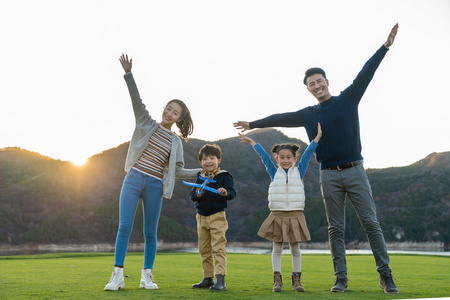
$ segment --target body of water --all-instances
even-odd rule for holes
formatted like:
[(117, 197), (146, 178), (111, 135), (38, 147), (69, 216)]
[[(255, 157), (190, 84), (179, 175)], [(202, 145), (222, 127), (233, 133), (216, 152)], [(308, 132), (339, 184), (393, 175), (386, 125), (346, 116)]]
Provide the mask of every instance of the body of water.
[[(24, 245), (0, 245), (0, 256), (15, 255), (26, 255), (50, 253), (66, 253), (89, 252), (114, 252), (114, 244), (67, 244), (63, 245), (55, 244), (26, 244)], [(437, 255), (446, 256), (450, 256), (450, 251), (444, 247), (443, 243), (399, 243), (387, 244), (389, 254), (393, 254), (397, 253), (404, 254)], [(228, 253), (267, 254), (271, 254), (272, 250), (272, 243), (268, 242), (242, 243), (230, 242), (226, 248)], [(197, 243), (193, 242), (187, 243), (168, 243), (158, 242), (158, 253), (198, 253)], [(330, 254), (328, 243), (303, 243), (300, 245), (302, 254)], [(347, 254), (372, 254), (371, 250), (367, 243), (351, 244), (347, 245)], [(131, 243), (128, 248), (128, 252), (143, 252), (144, 248), (144, 243)], [(283, 254), (291, 254), (286, 242), (283, 250)]]
[[(273, 249), (269, 248), (243, 247), (226, 247), (228, 253), (235, 253), (258, 254), (271, 254)], [(389, 250), (388, 248), (388, 253), (391, 254), (399, 253), (400, 254), (408, 254), (431, 255), (435, 255), (450, 256), (450, 251), (426, 251), (404, 250)], [(171, 249), (163, 250), (158, 252), (167, 253), (198, 253), (198, 248), (192, 247), (187, 248)], [(331, 254), (329, 249), (301, 249), (302, 254)], [(362, 249), (347, 249), (346, 252), (348, 254), (372, 254), (372, 250)], [(290, 250), (288, 248), (283, 250), (282, 254), (290, 254)]]

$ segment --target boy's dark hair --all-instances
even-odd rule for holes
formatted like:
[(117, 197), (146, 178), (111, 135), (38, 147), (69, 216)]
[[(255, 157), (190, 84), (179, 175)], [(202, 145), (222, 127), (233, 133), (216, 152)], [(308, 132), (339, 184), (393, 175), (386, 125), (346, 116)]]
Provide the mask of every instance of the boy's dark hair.
[(204, 155), (205, 156), (214, 156), (218, 158), (219, 159), (221, 159), (221, 155), (222, 153), (221, 149), (218, 145), (214, 144), (213, 145), (207, 144), (206, 144), (199, 150), (198, 157), (199, 161), (201, 161)]
[(279, 151), (286, 149), (291, 151), (295, 158), (296, 154), (296, 153), (300, 148), (300, 146), (296, 144), (289, 144), (285, 143), (287, 144), (276, 144), (272, 149), (272, 153), (276, 153), (274, 154), (278, 155)]
[(310, 69), (306, 70), (303, 82), (306, 86), (307, 85), (306, 81), (308, 77), (309, 77), (316, 74), (321, 74), (326, 80), (326, 75), (324, 70), (322, 68), (314, 67), (312, 68), (308, 68)]

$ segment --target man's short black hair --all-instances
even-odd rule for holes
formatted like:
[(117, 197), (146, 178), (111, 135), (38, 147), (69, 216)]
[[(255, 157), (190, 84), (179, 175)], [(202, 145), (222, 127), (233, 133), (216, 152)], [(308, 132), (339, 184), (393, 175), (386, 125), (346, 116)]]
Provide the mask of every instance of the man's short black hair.
[(316, 67), (312, 68), (309, 68), (305, 73), (305, 74), (303, 82), (306, 86), (307, 85), (306, 81), (308, 77), (309, 77), (316, 74), (321, 74), (326, 80), (326, 75), (324, 70), (321, 68)]

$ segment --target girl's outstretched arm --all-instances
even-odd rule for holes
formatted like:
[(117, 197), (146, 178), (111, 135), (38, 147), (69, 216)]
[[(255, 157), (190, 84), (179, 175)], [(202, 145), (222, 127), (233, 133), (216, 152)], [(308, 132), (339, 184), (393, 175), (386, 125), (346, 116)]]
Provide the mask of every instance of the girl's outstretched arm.
[(254, 140), (248, 137), (243, 133), (239, 133), (241, 139), (241, 143), (249, 143), (252, 147), (257, 143)]
[(313, 141), (312, 141), (303, 154), (300, 161), (298, 169), (299, 169), (300, 175), (302, 179), (303, 179), (311, 157), (318, 145), (318, 143), (322, 136), (322, 132), (320, 123), (318, 123), (317, 131), (317, 135)]
[(273, 163), (269, 154), (264, 150), (260, 144), (258, 144), (252, 139), (246, 136), (242, 133), (239, 133), (241, 139), (241, 143), (249, 143), (257, 153), (260, 157), (262, 161), (266, 168), (266, 170), (270, 176), (272, 181), (274, 177), (277, 170), (277, 166)]
[(314, 140), (317, 144), (318, 143), (322, 136), (322, 131), (320, 123), (318, 123), (317, 131), (317, 135)]

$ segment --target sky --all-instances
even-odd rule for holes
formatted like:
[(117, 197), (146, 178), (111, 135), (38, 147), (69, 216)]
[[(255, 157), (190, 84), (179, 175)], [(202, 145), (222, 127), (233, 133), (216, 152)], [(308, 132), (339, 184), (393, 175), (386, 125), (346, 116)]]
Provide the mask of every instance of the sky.
[[(123, 52), (133, 58), (133, 73), (143, 100), (153, 118), (159, 122), (166, 102), (177, 97), (189, 106), (195, 126), (193, 138), (214, 141), (238, 136), (233, 123), (239, 120), (252, 121), (276, 113), (294, 111), (318, 103), (302, 83), (304, 71), (310, 67), (321, 67), (326, 71), (331, 94), (337, 95), (350, 84), (364, 64), (385, 41), (392, 27), (399, 22), (398, 35), (375, 75), (359, 105), (362, 145), (366, 169), (409, 165), (434, 152), (450, 151), (450, 130), (448, 83), (450, 76), (450, 0), (346, 0), (300, 1), (232, 0), (223, 1), (81, 0), (16, 0), (2, 3), (0, 13), (2, 71), (0, 75), (0, 147), (19, 147), (57, 159), (81, 163), (91, 156), (129, 141), (134, 129), (134, 119), (119, 57)], [(277, 128), (289, 136), (309, 142), (304, 128)]]

